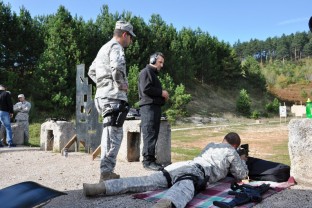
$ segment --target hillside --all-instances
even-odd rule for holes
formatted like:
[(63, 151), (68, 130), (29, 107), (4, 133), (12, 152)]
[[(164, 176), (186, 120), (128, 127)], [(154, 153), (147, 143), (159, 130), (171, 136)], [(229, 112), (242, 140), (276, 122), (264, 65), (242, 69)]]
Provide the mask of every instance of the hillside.
[[(221, 116), (227, 113), (236, 114), (236, 101), (238, 97), (241, 88), (228, 88), (226, 89), (219, 87), (210, 86), (205, 84), (196, 83), (191, 87), (193, 88), (186, 91), (192, 95), (192, 100), (187, 107), (188, 111), (191, 115), (214, 116)], [(269, 94), (251, 86), (244, 87), (247, 91), (252, 101), (252, 110), (264, 111), (264, 107), (266, 103), (273, 101), (274, 97)]]
[(269, 91), (276, 96), (279, 100), (291, 104), (289, 103), (293, 104), (295, 103), (298, 104), (305, 104), (305, 103), (307, 99), (308, 98), (312, 99), (312, 83), (308, 83), (310, 84), (293, 84), (281, 89), (282, 88), (270, 88)]
[[(196, 82), (192, 88), (186, 91), (192, 95), (192, 100), (189, 104), (187, 109), (191, 115), (212, 116), (221, 116), (227, 113), (236, 114), (235, 107), (236, 109), (236, 101), (239, 95), (240, 88), (236, 88), (224, 89), (220, 87), (215, 87), (207, 85), (202, 85)], [(245, 88), (249, 94), (252, 102), (252, 111), (255, 110), (261, 112), (265, 111), (265, 105), (270, 102), (272, 102), (275, 97), (280, 101), (282, 105), (286, 104), (288, 106), (295, 104), (305, 104), (307, 98), (312, 99), (312, 83), (304, 85), (305, 84), (294, 84), (284, 88), (272, 88), (268, 89), (268, 92), (263, 92), (255, 87), (249, 86)]]

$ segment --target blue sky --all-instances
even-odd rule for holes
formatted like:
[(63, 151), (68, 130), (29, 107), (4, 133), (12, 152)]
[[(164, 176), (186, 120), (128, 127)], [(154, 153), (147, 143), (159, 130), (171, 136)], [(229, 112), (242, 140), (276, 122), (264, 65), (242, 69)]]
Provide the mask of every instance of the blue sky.
[(121, 12), (126, 11), (131, 12), (133, 16), (141, 16), (147, 24), (152, 14), (159, 14), (167, 24), (172, 24), (178, 31), (183, 27), (194, 29), (199, 28), (213, 36), (217, 37), (219, 41), (229, 42), (231, 44), (235, 43), (238, 39), (242, 42), (252, 39), (264, 40), (269, 37), (279, 37), (283, 34), (288, 35), (292, 33), (308, 31), (308, 21), (312, 14), (312, 0), (256, 0), (181, 0), (156, 0), (158, 1), (145, 0), (83, 0), (3, 0), (6, 5), (9, 1), (13, 11), (19, 14), (19, 10), (23, 4), (33, 17), (37, 15), (55, 14), (59, 6), (62, 5), (74, 16), (80, 16), (85, 20), (95, 19), (100, 14), (102, 5), (108, 5), (110, 13)]

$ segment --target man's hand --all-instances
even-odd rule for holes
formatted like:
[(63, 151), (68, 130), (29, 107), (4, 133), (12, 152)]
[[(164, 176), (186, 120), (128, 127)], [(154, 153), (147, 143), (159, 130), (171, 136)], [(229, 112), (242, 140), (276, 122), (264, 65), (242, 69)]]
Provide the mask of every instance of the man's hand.
[(121, 83), (119, 89), (124, 91), (127, 92), (128, 92), (128, 84), (127, 83), (123, 83), (122, 85)]
[(166, 102), (169, 98), (169, 93), (165, 90), (163, 90), (162, 93), (162, 97), (166, 98), (165, 99)]

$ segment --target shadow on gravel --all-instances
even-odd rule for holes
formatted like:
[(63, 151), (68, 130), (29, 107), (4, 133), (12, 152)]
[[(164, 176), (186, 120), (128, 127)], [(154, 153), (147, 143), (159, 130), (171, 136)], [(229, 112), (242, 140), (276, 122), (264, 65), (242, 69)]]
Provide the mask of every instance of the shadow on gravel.
[(126, 194), (115, 196), (107, 196), (101, 195), (94, 197), (84, 197), (82, 190), (74, 190), (72, 191), (63, 191), (69, 195), (62, 196), (52, 199), (51, 202), (44, 206), (44, 208), (60, 208), (58, 207), (67, 208), (74, 208), (72, 207), (79, 208), (127, 208), (131, 207), (140, 208), (149, 208), (154, 204), (145, 200), (135, 199), (132, 198), (131, 194)]
[(287, 189), (282, 191), (267, 198), (260, 203), (255, 206), (254, 208), (265, 208), (270, 207), (279, 208), (283, 208), (287, 207), (288, 208), (299, 208), (297, 207), (304, 208), (311, 208), (312, 204), (312, 190), (308, 189), (297, 189), (291, 188), (293, 189)]

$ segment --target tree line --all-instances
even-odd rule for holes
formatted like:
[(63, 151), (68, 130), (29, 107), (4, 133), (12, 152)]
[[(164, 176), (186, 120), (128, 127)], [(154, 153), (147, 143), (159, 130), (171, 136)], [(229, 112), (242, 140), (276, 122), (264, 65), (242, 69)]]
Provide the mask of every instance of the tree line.
[(240, 43), (242, 42), (238, 41), (232, 46), (235, 50), (237, 55), (240, 59), (244, 59), (248, 56), (252, 56), (261, 63), (271, 63), (277, 60), (288, 61), (297, 61), (304, 58), (308, 58), (312, 56), (312, 36), (311, 32), (298, 32), (288, 35), (283, 34), (281, 37), (268, 37), (265, 41), (254, 39), (249, 40), (251, 41)]
[[(150, 54), (159, 51), (165, 54), (165, 65), (161, 76), (163, 87), (170, 88), (172, 101), (166, 107), (169, 114), (173, 111), (181, 110), (177, 114), (185, 115), (185, 106), (191, 99), (190, 95), (185, 92), (196, 83), (231, 87), (240, 83), (235, 80), (245, 79), (251, 83), (257, 79), (264, 89), (265, 84), (251, 66), (254, 64), (242, 64), (242, 60), (246, 60), (247, 56), (252, 56), (259, 60), (267, 60), (281, 58), (300, 57), (307, 56), (307, 47), (286, 44), (293, 54), (287, 56), (280, 51), (281, 46), (274, 44), (275, 48), (269, 47), (265, 48), (259, 41), (251, 41), (247, 43), (236, 43), (233, 47), (228, 43), (221, 41), (199, 28), (193, 30), (185, 27), (178, 31), (172, 24), (168, 25), (158, 14), (152, 14), (147, 24), (141, 17), (135, 16), (130, 12), (125, 11), (121, 13), (110, 13), (108, 5), (103, 5), (95, 20), (85, 20), (81, 17), (71, 15), (69, 11), (63, 6), (59, 6), (55, 14), (44, 15), (33, 17), (25, 7), (21, 8), (19, 14), (11, 11), (11, 7), (0, 1), (0, 83), (5, 84), (15, 97), (19, 93), (24, 93), (32, 102), (35, 109), (37, 108), (41, 113), (65, 115), (74, 114), (75, 110), (76, 78), (76, 65), (84, 63), (87, 69), (91, 64), (101, 46), (111, 39), (116, 21), (122, 19), (130, 22), (134, 27), (134, 31), (137, 36), (126, 50), (127, 68), (130, 85), (129, 100), (133, 106), (138, 101), (137, 88), (137, 74), (148, 62)], [(276, 43), (290, 39), (286, 37), (276, 38)], [(311, 39), (311, 34), (307, 34), (303, 40)]]

